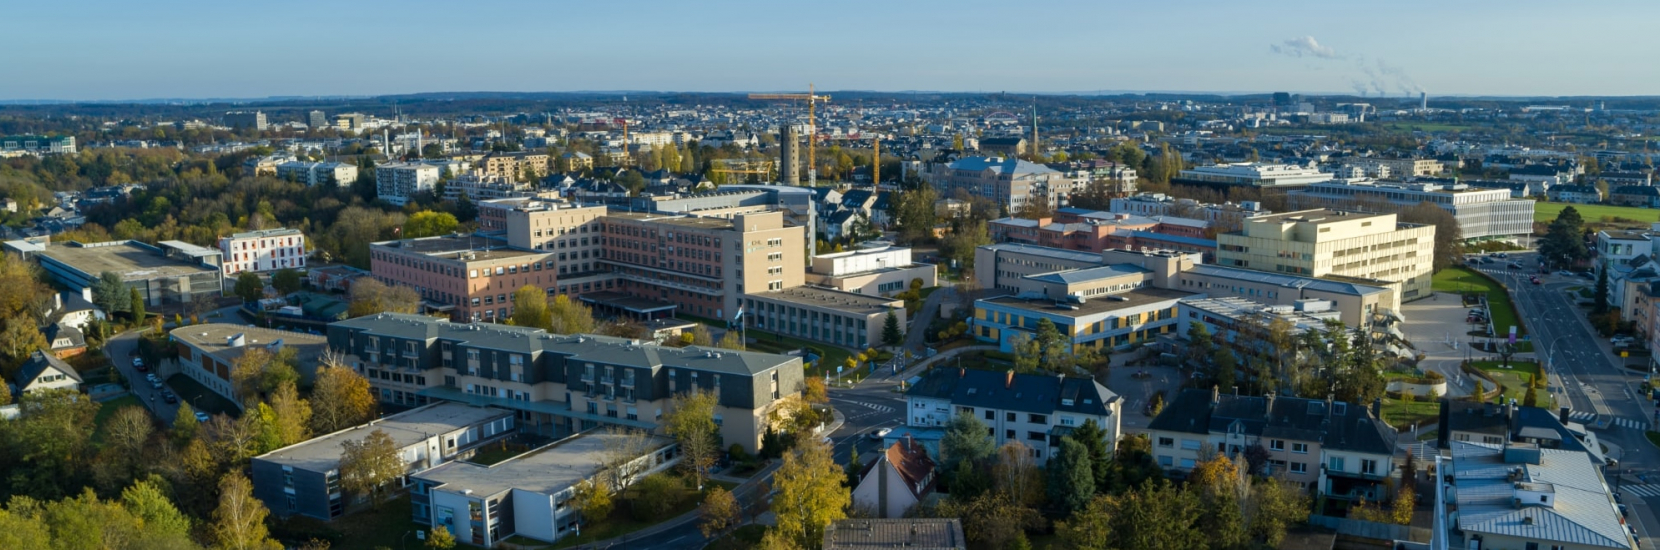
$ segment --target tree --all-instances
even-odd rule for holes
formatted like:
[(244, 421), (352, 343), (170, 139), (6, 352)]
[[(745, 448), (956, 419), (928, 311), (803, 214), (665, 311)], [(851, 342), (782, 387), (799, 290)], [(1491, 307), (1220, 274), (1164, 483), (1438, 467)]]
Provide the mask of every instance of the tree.
[(326, 358), (317, 369), (311, 394), (312, 414), (311, 418), (312, 432), (320, 434), (330, 433), (366, 422), (374, 416), (376, 404), (368, 381), (350, 368), (340, 363), (338, 357)]
[(108, 419), (104, 434), (104, 441), (108, 448), (112, 449), (121, 457), (136, 462), (146, 449), (148, 440), (154, 431), (153, 421), (146, 410), (141, 406), (129, 406), (123, 407)]
[(228, 550), (277, 550), (283, 547), (270, 538), (264, 521), (270, 511), (254, 496), (250, 481), (239, 472), (232, 472), (222, 479), (219, 488), (220, 497), (218, 508), (213, 512), (212, 538), (217, 548)]
[(1059, 451), (1047, 464), (1049, 503), (1063, 515), (1069, 515), (1087, 506), (1095, 494), (1094, 473), (1092, 469), (1089, 448), (1069, 435), (1062, 438)]
[(1186, 361), (1188, 367), (1196, 369), (1211, 360), (1215, 357), (1216, 347), (1211, 333), (1206, 325), (1201, 322), (1195, 321), (1190, 323), (1186, 334), (1188, 347)]
[(354, 281), (350, 290), (349, 297), (348, 316), (355, 317), (383, 313), (401, 313), (410, 314), (417, 313), (421, 297), (414, 289), (402, 286), (388, 286), (373, 278), (365, 277)]
[(690, 339), (685, 342), (689, 345), (702, 346), (707, 347), (713, 345), (713, 339), (707, 327), (700, 323), (696, 323), (690, 331), (683, 333), (683, 338), (689, 335)]
[(1530, 384), (1525, 393), (1523, 401), (1523, 406), (1528, 407), (1536, 407), (1538, 398), (1537, 390)]
[(823, 379), (815, 377), (806, 377), (804, 380), (804, 387), (802, 395), (802, 399), (808, 403), (820, 404), (828, 402), (827, 388)]
[(1539, 249), (1542, 258), (1557, 265), (1567, 267), (1590, 258), (1590, 252), (1585, 245), (1583, 235), (1583, 219), (1575, 208), (1570, 206), (1565, 208), (1548, 227), (1545, 237), (1540, 240)]
[(447, 212), (421, 211), (409, 216), (404, 224), (402, 234), (404, 238), (419, 238), (449, 234), (455, 231), (459, 224), (455, 216)]
[(738, 331), (732, 330), (728, 330), (717, 344), (719, 348), (741, 351), (745, 351), (747, 347)]
[(647, 461), (640, 461), (639, 458), (650, 453), (654, 449), (649, 434), (643, 431), (617, 426), (612, 426), (605, 429), (604, 438), (599, 460), (600, 476), (612, 487), (623, 488), (634, 482), (636, 478), (652, 465)]
[(9, 511), (0, 509), (0, 547), (6, 548), (29, 549), (46, 549), (51, 547), (51, 534), (43, 519), (37, 515), (25, 513), (24, 511)]
[(884, 323), (883, 334), (883, 340), (885, 345), (892, 346), (899, 346), (903, 344), (905, 335), (901, 328), (897, 317), (891, 308), (887, 313)]
[(175, 444), (182, 444), (196, 437), (199, 427), (199, 423), (196, 417), (194, 408), (186, 401), (180, 400), (171, 431), (172, 438)]
[(964, 412), (953, 417), (947, 424), (939, 446), (940, 451), (946, 471), (956, 471), (958, 463), (963, 461), (978, 462), (991, 456), (995, 450), (995, 444), (988, 432), (988, 427), (971, 414)]
[(608, 483), (600, 478), (582, 480), (575, 487), (573, 493), (574, 506), (581, 511), (584, 520), (589, 522), (600, 521), (609, 516), (613, 508), (613, 496), (612, 489)]
[(893, 223), (899, 230), (899, 239), (906, 244), (929, 241), (933, 238), (933, 227), (939, 223), (934, 204), (939, 200), (938, 194), (928, 183), (922, 183), (915, 189), (901, 193), (892, 204)]
[(188, 540), (191, 527), (191, 519), (179, 510), (158, 487), (166, 482), (153, 474), (150, 478), (136, 482), (122, 491), (121, 500), (126, 510), (140, 519), (146, 532), (165, 535), (174, 539)]
[(131, 294), (121, 275), (115, 272), (107, 271), (100, 274), (99, 278), (92, 282), (93, 303), (101, 309), (110, 314), (129, 311), (131, 304)]
[(242, 299), (244, 303), (251, 303), (256, 302), (264, 297), (264, 284), (261, 278), (255, 272), (244, 271), (238, 276), (232, 293)]
[(1391, 520), (1395, 523), (1402, 525), (1409, 525), (1411, 524), (1415, 501), (1415, 495), (1413, 490), (1409, 487), (1404, 487), (1396, 493), (1391, 510)]
[(699, 527), (700, 532), (707, 538), (713, 538), (738, 525), (742, 519), (741, 507), (735, 497), (728, 491), (722, 487), (717, 486), (708, 493), (699, 508), (701, 520)]
[(527, 284), (512, 293), (513, 307), (511, 319), (513, 325), (525, 327), (548, 329), (551, 323), (551, 318), (546, 295), (542, 289)]
[(548, 305), (550, 323), (549, 332), (560, 334), (567, 334), (590, 333), (594, 332), (596, 324), (590, 308), (580, 302), (571, 300), (567, 295), (562, 294), (555, 297)]
[(405, 473), (406, 466), (393, 439), (382, 430), (376, 429), (360, 442), (348, 440), (342, 443), (343, 451), (338, 465), (341, 487), (350, 493), (370, 495), (372, 506), (378, 509), (382, 488)]
[(1044, 519), (1035, 509), (1021, 505), (1002, 492), (992, 491), (981, 494), (970, 499), (959, 499), (955, 494), (941, 502), (935, 512), (936, 516), (961, 518), (965, 537), (977, 547), (1003, 549), (1023, 539), (1025, 530), (1035, 530), (1044, 528)]
[(1310, 508), (1310, 499), (1298, 484), (1278, 478), (1270, 478), (1253, 483), (1246, 528), (1252, 538), (1270, 547), (1278, 547), (1283, 540), (1289, 526), (1306, 521)]
[[(1608, 313), (1610, 309), (1609, 298), (1610, 298), (1609, 277), (1608, 273), (1612, 266), (1608, 265), (1603, 265), (1598, 270), (1598, 276), (1595, 287), (1592, 309), (1594, 315), (1603, 315)], [(1498, 330), (1504, 330), (1500, 326)]]
[(428, 539), (425, 546), (430, 550), (452, 550), (456, 547), (457, 541), (445, 525), (436, 525), (428, 534)]
[(285, 296), (301, 290), (302, 286), (302, 279), (298, 270), (291, 268), (284, 268), (278, 270), (272, 274), (271, 281), (271, 285), (279, 293)]
[[(0, 254), (0, 287), (8, 290), (0, 295), (0, 318), (8, 318), (16, 316), (38, 317), (44, 311), (52, 298), (53, 290), (42, 282), (41, 268), (17, 254)], [(93, 282), (95, 290), (102, 281), (101, 277)]]
[(91, 438), (99, 405), (79, 393), (66, 389), (27, 392), (18, 398), (18, 417), (0, 425), (0, 470), (8, 473), (9, 493), (25, 495), (41, 499), (61, 498), (82, 480), (92, 454)]
[(829, 445), (819, 441), (799, 442), (794, 450), (785, 456), (783, 463), (774, 475), (772, 510), (776, 515), (778, 529), (805, 548), (815, 547), (822, 541), (824, 528), (834, 521), (845, 518), (852, 499), (849, 490), (842, 485), (843, 474), (833, 460)]
[(130, 288), (129, 301), (132, 320), (136, 323), (142, 323), (146, 315), (144, 300), (141, 294), (137, 288)]
[(682, 455), (681, 466), (694, 476), (698, 489), (702, 490), (707, 470), (713, 466), (722, 446), (719, 434), (719, 428), (713, 421), (718, 398), (714, 393), (699, 388), (674, 396), (664, 420), (665, 431), (678, 442)]
[(275, 416), (273, 427), (278, 441), (277, 448), (290, 445), (304, 441), (310, 437), (309, 426), (313, 412), (308, 401), (299, 398), (296, 385), (293, 381), (284, 380), (271, 395), (269, 405)]
[(1464, 254), (1462, 245), (1463, 241), (1461, 226), (1455, 216), (1450, 212), (1428, 201), (1401, 210), (1398, 217), (1401, 222), (1418, 224), (1433, 225), (1435, 229), (1432, 268), (1435, 273), (1458, 263)]
[(20, 364), (30, 356), (34, 351), (49, 349), (49, 345), (43, 333), (38, 329), (34, 320), (27, 316), (15, 316), (4, 321), (4, 329), (0, 333), (0, 345), (13, 365)]
[(1035, 507), (1043, 502), (1045, 494), (1042, 475), (1033, 457), (1032, 449), (1019, 441), (1011, 440), (996, 449), (996, 460), (992, 467), (993, 488), (1011, 497), (1017, 504), (1027, 507)]

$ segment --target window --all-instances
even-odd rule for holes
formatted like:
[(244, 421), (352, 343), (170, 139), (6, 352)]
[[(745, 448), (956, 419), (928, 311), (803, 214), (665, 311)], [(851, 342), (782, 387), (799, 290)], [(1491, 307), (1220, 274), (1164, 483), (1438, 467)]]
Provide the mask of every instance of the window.
[(1011, 422), (1015, 422), (1017, 417), (1016, 414), (1017, 413), (1009, 412), (1005, 414), (1006, 421)]
[(1010, 440), (1014, 440), (1016, 437), (1016, 431), (1012, 429), (1007, 429), (1005, 435), (1005, 439)]
[(1036, 414), (1029, 414), (1029, 418), (1028, 422), (1034, 424), (1047, 424), (1047, 419), (1046, 415)]
[(1158, 446), (1164, 448), (1170, 448), (1174, 447), (1174, 439), (1167, 437), (1158, 437)]
[(1182, 442), (1182, 449), (1187, 450), (1197, 450), (1201, 447), (1201, 442), (1197, 440), (1183, 439)]
[(1033, 441), (1042, 441), (1046, 440), (1046, 436), (1043, 432), (1035, 431), (1028, 431), (1028, 440)]
[(1328, 467), (1329, 470), (1338, 471), (1344, 471), (1345, 467), (1345, 457), (1330, 457)]
[(1291, 473), (1307, 473), (1307, 464), (1303, 462), (1294, 462), (1289, 464)]
[(1308, 447), (1306, 443), (1292, 443), (1292, 452), (1299, 454), (1308, 454)]
[(1361, 472), (1364, 474), (1377, 474), (1377, 464), (1376, 460), (1366, 459), (1361, 460)]
[[(995, 418), (994, 411), (990, 410), (986, 410), (984, 416), (986, 420), (994, 420)], [(973, 409), (968, 409), (971, 414)]]
[(1160, 455), (1158, 459), (1159, 464), (1164, 467), (1170, 467), (1173, 465), (1173, 461), (1172, 457), (1168, 456), (1164, 456)]
[(1270, 441), (1270, 449), (1276, 451), (1281, 451), (1285, 450), (1285, 444), (1284, 440), (1276, 440), (1278, 439)]

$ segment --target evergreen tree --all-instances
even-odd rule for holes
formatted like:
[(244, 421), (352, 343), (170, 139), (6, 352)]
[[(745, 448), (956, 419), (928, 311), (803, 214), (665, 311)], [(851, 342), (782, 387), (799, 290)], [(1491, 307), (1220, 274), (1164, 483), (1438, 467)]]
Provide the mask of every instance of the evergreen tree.
[(1047, 485), (1049, 502), (1061, 515), (1068, 516), (1087, 505), (1095, 493), (1094, 474), (1092, 470), (1090, 452), (1087, 446), (1070, 436), (1062, 438), (1059, 452), (1052, 458), (1046, 469), (1048, 477)]
[(1610, 310), (1609, 301), (1609, 280), (1608, 273), (1610, 266), (1604, 265), (1599, 269), (1598, 277), (1595, 288), (1593, 308), (1593, 313), (1599, 315), (1605, 314)]
[(132, 315), (132, 318), (135, 323), (142, 323), (146, 315), (145, 307), (143, 297), (137, 288), (131, 288), (129, 295), (130, 310)]
[(890, 346), (899, 346), (903, 344), (904, 338), (904, 334), (900, 327), (897, 317), (891, 308), (887, 313), (886, 318), (884, 322), (883, 337), (884, 344)]

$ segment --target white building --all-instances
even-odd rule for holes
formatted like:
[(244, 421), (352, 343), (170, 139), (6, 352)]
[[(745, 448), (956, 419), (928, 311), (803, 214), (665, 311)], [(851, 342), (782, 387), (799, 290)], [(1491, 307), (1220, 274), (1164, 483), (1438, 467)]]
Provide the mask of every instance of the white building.
[(534, 188), (531, 184), (517, 181), (497, 175), (487, 174), (472, 170), (446, 183), (442, 199), (454, 201), (464, 196), (471, 201), (476, 202), (495, 199), (526, 197), (534, 195)]
[(276, 175), (280, 178), (290, 178), (298, 182), (304, 183), (309, 186), (327, 185), (342, 186), (348, 186), (354, 183), (358, 177), (358, 168), (354, 165), (336, 162), (315, 162), (293, 161), (276, 165)]
[(245, 271), (264, 272), (287, 268), (304, 268), (306, 255), (305, 237), (299, 229), (274, 229), (237, 233), (220, 239), (219, 246), (222, 253), (222, 269), (225, 276), (229, 277)]
[(806, 276), (806, 282), (827, 286), (848, 292), (877, 296), (891, 296), (895, 293), (907, 290), (911, 280), (920, 278), (924, 288), (937, 286), (937, 268), (931, 264), (919, 264), (912, 261), (911, 248), (888, 246), (882, 243), (871, 247), (845, 252), (819, 255), (813, 258), (810, 271)]
[(439, 180), (441, 171), (437, 166), (413, 163), (390, 163), (376, 168), (377, 197), (393, 204), (401, 206), (407, 203), (416, 193), (434, 190)]
[(1176, 179), (1176, 183), (1185, 183), (1216, 184), (1233, 186), (1276, 187), (1305, 186), (1333, 179), (1333, 174), (1319, 171), (1315, 168), (1296, 165), (1255, 163), (1230, 163), (1195, 168), (1181, 171)]
[(1036, 463), (1043, 464), (1057, 451), (1061, 436), (1091, 420), (1104, 432), (1109, 453), (1114, 452), (1120, 429), (1122, 398), (1093, 379), (971, 369), (936, 368), (929, 371), (906, 392), (908, 411), (907, 426), (943, 428), (958, 414), (969, 414), (989, 428), (998, 446), (1011, 442), (1018, 442), (1030, 448)]
[[(1439, 465), (1451, 482), (1437, 482), (1434, 536), (1447, 542), (1440, 547), (1498, 549), (1638, 548), (1603, 473), (1605, 466), (1585, 452), (1543, 448), (1531, 443), (1484, 444), (1456, 441), (1451, 444), (1451, 465)], [(1454, 505), (1457, 511), (1443, 512)]]

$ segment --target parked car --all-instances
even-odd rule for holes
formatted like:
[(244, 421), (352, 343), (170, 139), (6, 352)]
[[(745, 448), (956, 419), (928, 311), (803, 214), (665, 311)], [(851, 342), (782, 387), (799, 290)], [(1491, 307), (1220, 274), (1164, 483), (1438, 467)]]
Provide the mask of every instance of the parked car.
[(163, 388), (162, 382), (158, 380), (150, 380), (150, 384), (153, 389), (159, 390)]
[(1508, 258), (1508, 254), (1503, 252), (1500, 252), (1495, 254), (1496, 257), (1503, 259)]
[(134, 357), (132, 360), (132, 367), (139, 368), (144, 367), (144, 363), (141, 357)]
[(1520, 263), (1516, 262), (1512, 262), (1508, 264), (1508, 268), (1518, 270), (1523, 269), (1523, 267)]
[(202, 411), (196, 411), (194, 415), (198, 422), (206, 422), (211, 418), (208, 414)]
[(162, 396), (164, 401), (169, 404), (174, 404), (178, 402), (177, 396), (173, 392), (163, 389)]
[(1536, 276), (1530, 278), (1530, 280), (1532, 284), (1537, 285), (1541, 285), (1542, 283), (1540, 278)]

